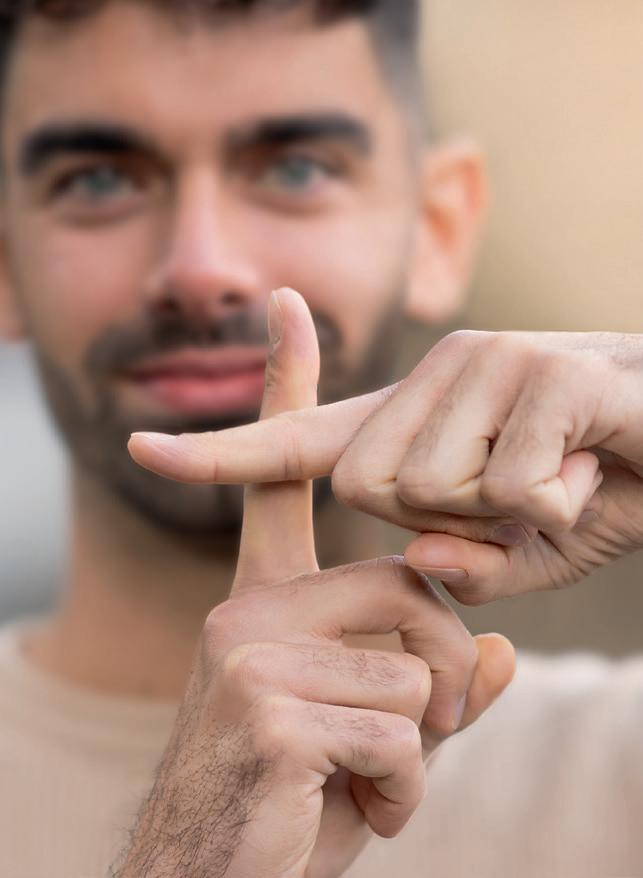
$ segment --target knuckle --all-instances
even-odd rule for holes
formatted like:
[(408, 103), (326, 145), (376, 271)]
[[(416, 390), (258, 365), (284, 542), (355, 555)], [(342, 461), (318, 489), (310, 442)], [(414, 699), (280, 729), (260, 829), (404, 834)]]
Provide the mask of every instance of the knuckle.
[[(558, 387), (568, 383), (570, 375), (578, 375), (580, 370), (587, 371), (587, 358), (581, 350), (541, 350), (540, 355), (539, 370), (545, 379)], [(600, 376), (599, 372), (596, 377)]]
[(352, 764), (357, 765), (363, 770), (368, 770), (376, 763), (378, 758), (377, 749), (377, 743), (374, 741), (369, 743), (361, 739), (356, 740), (350, 740), (349, 745), (350, 759)]
[(253, 689), (265, 684), (269, 676), (267, 672), (271, 665), (268, 659), (269, 648), (263, 644), (251, 644), (245, 643), (236, 646), (227, 653), (223, 661), (221, 672), (228, 686), (233, 692), (250, 688)]
[(234, 602), (228, 600), (216, 606), (209, 612), (204, 625), (204, 631), (209, 638), (214, 639), (228, 630), (233, 619), (237, 618), (237, 609)]
[(354, 473), (342, 458), (335, 468), (332, 474), (331, 481), (332, 490), (335, 497), (341, 504), (351, 508), (359, 508), (361, 497), (361, 486)]
[(422, 739), (420, 730), (417, 724), (412, 720), (403, 716), (397, 716), (395, 720), (394, 727), (392, 731), (392, 738), (395, 745), (400, 750), (403, 757), (411, 761), (422, 755)]
[(396, 488), (398, 496), (404, 503), (415, 508), (426, 509), (437, 509), (441, 502), (447, 498), (449, 490), (447, 485), (439, 474), (431, 472), (430, 468), (426, 465), (420, 466), (413, 464), (402, 465), (396, 480)]
[(558, 531), (567, 531), (571, 530), (575, 527), (577, 518), (581, 510), (576, 513), (568, 502), (562, 502), (562, 498), (558, 496), (558, 503), (554, 496), (544, 496), (540, 495), (534, 505), (540, 514), (541, 522), (546, 522), (547, 530), (555, 532)]
[(548, 490), (548, 486), (543, 484), (529, 485), (507, 475), (489, 473), (482, 476), (480, 486), (480, 494), (483, 500), (496, 510), (510, 515), (514, 518), (545, 523), (548, 530), (570, 530), (575, 526), (577, 517), (573, 509), (557, 500), (555, 493)]
[(509, 331), (510, 332), (496, 332), (488, 334), (487, 345), (487, 349), (501, 360), (523, 361), (528, 359), (541, 351), (529, 334)]
[(559, 531), (563, 532), (570, 531), (575, 527), (578, 513), (568, 506), (564, 508), (558, 504), (551, 502), (549, 503), (540, 503), (542, 521), (547, 523), (547, 531), (555, 532)]
[(436, 344), (432, 350), (436, 353), (440, 351), (454, 353), (463, 350), (469, 350), (473, 347), (477, 347), (486, 342), (487, 338), (492, 335), (492, 333), (467, 329), (462, 329), (451, 332), (447, 335)]
[(421, 575), (407, 566), (403, 556), (391, 555), (393, 556), (384, 556), (376, 559), (370, 563), (375, 570), (379, 573), (384, 573), (387, 579), (398, 591), (414, 599), (418, 599), (418, 584), (424, 581)]
[(419, 706), (425, 707), (428, 702), (430, 697), (432, 685), (432, 680), (430, 668), (425, 661), (414, 655), (408, 653), (399, 657), (402, 659), (403, 671), (402, 678), (407, 689), (409, 698)]
[(506, 475), (485, 472), (481, 477), (479, 490), (482, 500), (494, 509), (505, 512), (513, 512), (521, 509), (528, 500), (528, 493), (524, 485), (517, 480)]
[(206, 619), (202, 633), (202, 641), (204, 652), (204, 657), (213, 660), (225, 649), (225, 645), (229, 640), (232, 633), (239, 625), (239, 610), (235, 601), (226, 601), (212, 609)]
[(261, 756), (271, 759), (285, 752), (292, 723), (292, 710), (291, 699), (286, 696), (275, 694), (271, 694), (257, 700), (251, 712), (251, 724), (253, 728), (253, 735), (256, 749)]
[(343, 505), (363, 511), (367, 511), (371, 508), (374, 489), (373, 474), (364, 470), (358, 456), (347, 452), (336, 465), (332, 475), (331, 481), (333, 493), (337, 500)]

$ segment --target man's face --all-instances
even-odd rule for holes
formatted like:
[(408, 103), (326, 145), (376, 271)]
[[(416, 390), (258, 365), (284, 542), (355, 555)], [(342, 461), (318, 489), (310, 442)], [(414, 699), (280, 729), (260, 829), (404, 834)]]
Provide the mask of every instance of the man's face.
[(285, 284), (302, 291), (316, 319), (322, 352), (322, 400), (336, 399), (372, 388), (385, 380), (396, 344), (417, 213), (416, 178), (403, 113), (381, 71), (364, 24), (357, 19), (318, 29), (303, 12), (249, 17), (218, 26), (200, 21), (178, 23), (145, 3), (112, 2), (95, 15), (69, 26), (31, 19), (21, 36), (8, 78), (2, 145), (5, 177), (4, 216), (8, 269), (22, 319), (35, 345), (51, 406), (76, 458), (104, 482), (161, 524), (191, 531), (235, 527), (239, 520), (239, 491), (188, 487), (163, 481), (135, 467), (125, 445), (131, 431), (215, 429), (256, 418), (262, 393), (267, 340), (265, 312), (270, 291)]

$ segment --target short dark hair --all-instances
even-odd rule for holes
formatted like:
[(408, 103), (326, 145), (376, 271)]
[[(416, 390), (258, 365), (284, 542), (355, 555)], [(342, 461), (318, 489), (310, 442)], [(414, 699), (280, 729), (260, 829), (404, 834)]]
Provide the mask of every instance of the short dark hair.
[[(137, 0), (159, 8), (172, 15), (204, 15), (215, 18), (227, 19), (263, 12), (285, 12), (299, 6), (308, 6), (320, 26), (327, 25), (352, 17), (363, 18), (371, 33), (376, 50), (389, 76), (397, 79), (406, 98), (410, 99), (421, 116), (422, 89), (418, 42), (418, 34), (420, 19), (420, 0)], [(41, 16), (64, 23), (90, 15), (114, 0), (0, 0), (0, 93), (4, 82), (11, 52), (21, 25), (30, 16)]]

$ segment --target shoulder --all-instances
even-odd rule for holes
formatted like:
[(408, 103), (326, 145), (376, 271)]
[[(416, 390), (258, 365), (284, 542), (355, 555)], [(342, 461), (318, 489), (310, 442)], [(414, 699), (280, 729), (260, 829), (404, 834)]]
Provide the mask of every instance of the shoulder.
[(455, 776), (461, 778), (471, 772), (478, 776), (485, 773), (491, 788), (499, 781), (510, 787), (519, 781), (525, 791), (538, 789), (547, 779), (553, 795), (556, 787), (576, 787), (581, 794), (593, 778), (597, 784), (620, 782), (627, 771), (643, 769), (643, 740), (639, 732), (643, 725), (643, 655), (623, 660), (613, 660), (593, 654), (574, 654), (558, 657), (519, 654), (516, 675), (513, 682), (487, 713), (468, 729), (455, 736), (441, 747), (435, 762), (434, 782), (450, 784)]
[(544, 656), (519, 652), (516, 675), (512, 683), (490, 711), (488, 722), (504, 721), (519, 723), (533, 719), (534, 715), (563, 718), (587, 712), (598, 712), (608, 704), (617, 711), (635, 702), (643, 713), (643, 702), (639, 697), (643, 692), (643, 654), (624, 659), (617, 660), (590, 653), (577, 653), (560, 656)]
[[(515, 678), (505, 692), (480, 720), (453, 740), (462, 742), (464, 748), (468, 739), (493, 742), (506, 735), (512, 743), (520, 731), (531, 731), (530, 739), (534, 740), (533, 732), (538, 729), (541, 737), (573, 735), (582, 724), (586, 734), (590, 731), (586, 724), (589, 720), (594, 733), (626, 735), (633, 732), (633, 712), (638, 712), (643, 723), (643, 655), (621, 660), (614, 660), (592, 653), (578, 653), (561, 656), (546, 656), (519, 652)], [(624, 715), (629, 721), (623, 724)]]
[(468, 868), (460, 874), (501, 874), (542, 875), (634, 874), (631, 867), (643, 857), (643, 839), (637, 826), (643, 803), (643, 656), (617, 661), (589, 654), (550, 658), (520, 654), (516, 676), (511, 686), (479, 721), (442, 745), (429, 769), (429, 794), (420, 819), (424, 833), (431, 826), (431, 846), (439, 874), (449, 874), (455, 850)]

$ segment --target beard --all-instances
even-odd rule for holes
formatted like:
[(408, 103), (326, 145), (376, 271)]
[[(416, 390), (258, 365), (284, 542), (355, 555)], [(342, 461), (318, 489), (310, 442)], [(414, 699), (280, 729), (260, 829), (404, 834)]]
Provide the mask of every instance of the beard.
[[(114, 388), (113, 375), (123, 372), (144, 357), (166, 354), (186, 347), (208, 347), (267, 345), (265, 314), (243, 312), (205, 324), (181, 313), (151, 315), (138, 325), (111, 328), (92, 344), (84, 361), (83, 375), (90, 392), (80, 393), (78, 383), (41, 350), (36, 350), (36, 359), (55, 424), (73, 458), (83, 471), (151, 524), (176, 536), (211, 540), (237, 546), (243, 514), (243, 486), (186, 485), (164, 479), (136, 465), (127, 452), (127, 443), (132, 432), (192, 433), (221, 430), (257, 421), (259, 411), (252, 409), (227, 418), (158, 417), (122, 411)], [(343, 339), (337, 326), (326, 314), (313, 314), (321, 351), (320, 405), (373, 391), (386, 383), (392, 372), (403, 324), (401, 296), (397, 295), (375, 328), (359, 364), (349, 367), (343, 362)], [(329, 478), (315, 484), (315, 503), (322, 504), (331, 494)]]

